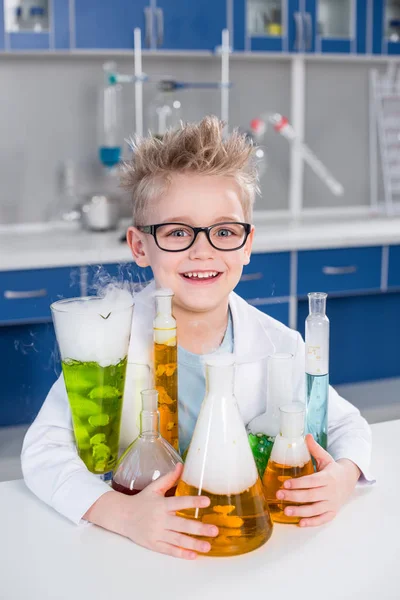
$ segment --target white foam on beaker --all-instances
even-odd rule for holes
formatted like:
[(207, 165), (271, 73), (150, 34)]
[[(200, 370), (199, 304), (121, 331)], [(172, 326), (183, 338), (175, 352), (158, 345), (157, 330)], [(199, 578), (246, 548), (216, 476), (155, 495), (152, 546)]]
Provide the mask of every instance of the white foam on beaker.
[(83, 362), (96, 362), (103, 367), (117, 364), (127, 355), (131, 328), (133, 299), (131, 293), (125, 289), (109, 286), (102, 297), (83, 298), (78, 300), (65, 300), (52, 305), (53, 318), (62, 360), (72, 359)]

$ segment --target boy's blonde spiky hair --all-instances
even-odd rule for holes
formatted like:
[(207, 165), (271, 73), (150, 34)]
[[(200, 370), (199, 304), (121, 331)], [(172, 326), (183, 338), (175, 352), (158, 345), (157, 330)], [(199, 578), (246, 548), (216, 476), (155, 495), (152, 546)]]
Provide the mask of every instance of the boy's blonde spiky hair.
[(121, 177), (121, 185), (130, 192), (133, 203), (133, 221), (135, 225), (145, 225), (146, 209), (155, 198), (163, 195), (173, 174), (190, 173), (233, 177), (241, 189), (241, 200), (246, 221), (251, 222), (253, 205), (258, 188), (257, 170), (254, 158), (254, 147), (245, 135), (235, 131), (224, 140), (223, 135), (223, 123), (215, 117), (208, 116), (198, 123), (182, 124), (180, 129), (167, 131), (161, 140), (151, 136), (137, 139), (133, 142), (133, 159), (125, 164)]

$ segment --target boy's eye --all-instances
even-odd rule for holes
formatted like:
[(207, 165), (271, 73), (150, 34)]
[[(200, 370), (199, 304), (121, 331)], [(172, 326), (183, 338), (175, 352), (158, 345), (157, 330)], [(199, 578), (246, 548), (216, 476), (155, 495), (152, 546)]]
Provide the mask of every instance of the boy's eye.
[(237, 233), (236, 232), (226, 228), (221, 228), (214, 230), (214, 235), (217, 237), (229, 237), (233, 235), (237, 235)]
[(167, 235), (171, 237), (185, 237), (190, 234), (189, 232), (183, 229), (175, 229), (177, 230), (170, 231)]

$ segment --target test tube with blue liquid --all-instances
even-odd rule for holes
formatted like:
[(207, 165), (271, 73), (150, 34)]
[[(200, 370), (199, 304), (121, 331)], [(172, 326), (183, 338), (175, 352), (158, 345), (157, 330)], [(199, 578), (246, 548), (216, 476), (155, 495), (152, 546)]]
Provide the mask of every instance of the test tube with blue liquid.
[(328, 411), (329, 381), (329, 320), (326, 315), (326, 302), (327, 294), (320, 292), (308, 293), (309, 305), (309, 314), (306, 320), (305, 336), (306, 350), (305, 366), (306, 376), (306, 424), (307, 432), (312, 434), (315, 440), (326, 450), (327, 446)]
[(121, 159), (123, 138), (122, 123), (122, 87), (115, 77), (116, 69), (116, 63), (108, 62), (103, 65), (104, 77), (103, 85), (100, 91), (98, 115), (99, 151), (99, 158), (101, 163), (106, 167), (111, 168), (117, 165)]

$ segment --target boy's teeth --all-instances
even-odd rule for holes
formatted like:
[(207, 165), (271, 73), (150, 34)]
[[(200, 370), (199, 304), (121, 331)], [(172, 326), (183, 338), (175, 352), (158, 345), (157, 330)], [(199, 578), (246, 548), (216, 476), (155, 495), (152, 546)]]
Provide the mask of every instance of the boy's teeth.
[(205, 278), (216, 277), (218, 273), (213, 271), (213, 272), (190, 272), (183, 274), (187, 277), (192, 278)]

